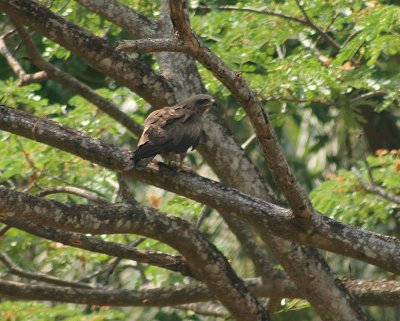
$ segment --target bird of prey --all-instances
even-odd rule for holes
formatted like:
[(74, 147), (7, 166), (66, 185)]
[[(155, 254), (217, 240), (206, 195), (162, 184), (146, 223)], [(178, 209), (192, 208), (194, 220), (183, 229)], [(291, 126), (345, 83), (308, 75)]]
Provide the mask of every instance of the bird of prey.
[(149, 114), (144, 123), (144, 129), (139, 141), (138, 146), (132, 157), (133, 165), (146, 166), (156, 155), (161, 154), (169, 163), (173, 154), (180, 154), (180, 164), (179, 168), (182, 169), (182, 163), (189, 148), (195, 149), (197, 146), (203, 134), (202, 125), (202, 115), (215, 101), (210, 95), (200, 94), (192, 97), (172, 107), (164, 107)]

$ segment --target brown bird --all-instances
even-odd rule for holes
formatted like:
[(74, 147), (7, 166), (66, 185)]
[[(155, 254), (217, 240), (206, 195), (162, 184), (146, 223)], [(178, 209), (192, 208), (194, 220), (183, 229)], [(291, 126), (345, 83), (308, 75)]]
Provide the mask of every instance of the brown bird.
[(144, 123), (144, 130), (139, 140), (138, 147), (133, 154), (132, 159), (134, 166), (146, 166), (156, 155), (161, 154), (169, 164), (172, 154), (176, 153), (180, 154), (180, 169), (182, 169), (182, 163), (189, 148), (195, 149), (200, 141), (203, 132), (201, 119), (203, 114), (215, 101), (210, 95), (200, 94), (192, 97), (172, 107), (164, 107), (149, 114)]

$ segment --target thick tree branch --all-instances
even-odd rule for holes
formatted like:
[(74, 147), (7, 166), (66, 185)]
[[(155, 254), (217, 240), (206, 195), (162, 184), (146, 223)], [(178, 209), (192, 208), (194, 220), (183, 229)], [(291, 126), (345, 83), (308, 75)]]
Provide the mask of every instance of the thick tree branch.
[[(181, 286), (168, 287), (152, 289), (145, 289), (137, 291), (127, 290), (83, 289), (70, 289), (61, 287), (38, 285), (0, 280), (0, 296), (12, 299), (26, 300), (53, 301), (67, 302), (81, 304), (88, 304), (112, 306), (168, 306), (189, 304), (214, 300), (214, 298), (208, 289), (203, 284), (192, 284)], [(397, 307), (400, 303), (400, 281), (395, 281), (346, 280), (345, 284), (361, 304), (365, 305), (390, 306)], [(297, 293), (295, 289), (288, 287), (281, 283), (277, 283), (274, 287), (263, 284), (257, 279), (250, 279), (246, 281), (247, 286), (259, 297), (269, 297), (277, 291), (284, 297), (289, 298), (301, 298), (301, 294)]]
[(70, 287), (75, 288), (80, 288), (91, 289), (94, 287), (89, 284), (81, 282), (76, 282), (63, 280), (59, 278), (36, 272), (36, 273), (25, 271), (22, 269), (14, 262), (11, 259), (6, 253), (0, 252), (0, 261), (8, 268), (8, 272), (15, 275), (32, 280), (48, 283), (60, 286)]
[[(5, 221), (10, 218), (26, 219), (36, 224), (49, 226), (75, 232), (98, 234), (132, 233), (154, 238), (163, 242), (177, 249), (187, 260), (189, 266), (196, 277), (206, 284), (219, 301), (239, 320), (247, 321), (262, 320), (269, 320), (267, 314), (262, 306), (237, 276), (224, 256), (199, 232), (189, 223), (177, 217), (172, 217), (148, 207), (141, 207), (137, 204), (115, 204), (107, 206), (90, 206), (61, 203), (16, 192), (0, 187), (0, 220)], [(28, 204), (29, 210), (25, 205), (17, 206), (20, 202)]]
[[(14, 227), (25, 231), (29, 233), (67, 245), (87, 250), (136, 261), (157, 266), (189, 276), (193, 276), (185, 260), (179, 256), (173, 256), (164, 254), (145, 251), (111, 242), (106, 242), (100, 239), (93, 237), (89, 237), (82, 234), (62, 231), (43, 226), (36, 225), (25, 220), (15, 219), (10, 219), (6, 222)], [(257, 295), (272, 297), (301, 297), (301, 294), (296, 292), (294, 284), (287, 279), (283, 273), (275, 272), (266, 277), (264, 272), (263, 292), (256, 292)], [(257, 252), (255, 261), (262, 261), (262, 255), (259, 259)], [(366, 295), (373, 303), (375, 299), (371, 299), (371, 295)], [(361, 291), (360, 293), (365, 294)]]
[(137, 291), (96, 289), (88, 290), (74, 288), (70, 289), (62, 287), (35, 285), (30, 285), (23, 283), (0, 280), (0, 296), (10, 299), (27, 300), (54, 301), (81, 304), (87, 304), (103, 306), (168, 306), (191, 302), (187, 297), (189, 293), (193, 295), (191, 299), (196, 301), (201, 301), (206, 295), (210, 295), (208, 290), (204, 287), (201, 287), (199, 292), (197, 284), (192, 286), (168, 287), (157, 289), (146, 289)]
[(99, 14), (101, 16), (110, 21), (113, 21), (117, 25), (126, 30), (132, 32), (138, 37), (143, 38), (150, 37), (159, 32), (159, 25), (154, 21), (135, 11), (130, 7), (126, 6), (115, 0), (102, 1), (94, 0), (75, 0), (80, 4)]
[[(378, 266), (389, 271), (400, 274), (400, 241), (394, 238), (362, 230), (342, 223), (320, 214), (316, 214), (313, 218), (305, 222), (291, 214), (288, 210), (245, 194), (214, 181), (190, 173), (182, 172), (163, 166), (159, 169), (150, 167), (140, 170), (135, 169), (125, 173), (127, 175), (147, 183), (188, 197), (216, 209), (221, 209), (254, 226), (264, 229), (264, 234), (272, 233), (278, 236), (297, 242), (359, 259)], [(130, 152), (119, 149), (84, 133), (74, 130), (51, 121), (33, 116), (27, 113), (0, 105), (0, 129), (38, 141), (73, 154), (112, 170), (123, 171), (130, 163)]]
[(129, 40), (123, 40), (118, 42), (116, 46), (116, 50), (128, 52), (160, 52), (164, 51), (179, 52), (185, 51), (185, 46), (184, 42), (174, 38), (168, 39), (155, 39), (147, 38), (149, 39)]
[(226, 308), (221, 305), (209, 303), (189, 303), (191, 304), (179, 305), (175, 306), (175, 308), (188, 311), (186, 310), (192, 311), (197, 314), (200, 315), (210, 316), (222, 318), (226, 319), (229, 315), (228, 310), (227, 312)]

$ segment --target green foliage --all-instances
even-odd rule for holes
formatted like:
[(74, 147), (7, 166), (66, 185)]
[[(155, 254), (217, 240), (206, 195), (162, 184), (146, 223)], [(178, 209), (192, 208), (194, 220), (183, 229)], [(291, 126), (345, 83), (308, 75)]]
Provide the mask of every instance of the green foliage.
[[(351, 171), (342, 170), (336, 175), (330, 175), (330, 178), (315, 188), (311, 194), (311, 198), (316, 208), (321, 212), (340, 221), (350, 224), (360, 226), (369, 229), (380, 229), (384, 226), (390, 229), (390, 222), (397, 219), (399, 214), (398, 205), (378, 195), (366, 191), (359, 180)], [(367, 158), (368, 168), (364, 162), (357, 165), (362, 169), (363, 179), (370, 183), (370, 179), (368, 173), (369, 170), (373, 178), (373, 184), (381, 187), (386, 191), (396, 195), (400, 192), (400, 161), (398, 157), (397, 150), (390, 154), (386, 152), (387, 154), (379, 156), (370, 156)], [(389, 234), (392, 231), (384, 231)]]
[(45, 304), (37, 303), (14, 302), (6, 301), (0, 302), (0, 318), (4, 321), (55, 321), (53, 320), (62, 321), (119, 321), (126, 320), (126, 316), (118, 310), (112, 309), (101, 309), (100, 311), (87, 313), (82, 308), (81, 311), (70, 305), (60, 304), (51, 307)]
[[(364, 106), (372, 106), (378, 113), (390, 112), (397, 126), (400, 100), (400, 9), (393, 1), (323, 0), (302, 1), (310, 19), (338, 43), (342, 48), (334, 48), (311, 27), (273, 15), (244, 11), (220, 10), (221, 4), (268, 10), (303, 19), (302, 13), (293, 0), (271, 1), (204, 0), (191, 2), (190, 15), (193, 29), (208, 46), (247, 81), (256, 92), (277, 131), (287, 157), (302, 185), (311, 191), (312, 201), (318, 210), (343, 222), (395, 235), (399, 217), (398, 205), (365, 191), (353, 173), (344, 169), (356, 163), (365, 180), (369, 181), (368, 169), (372, 172), (373, 183), (396, 195), (400, 192), (400, 165), (397, 152), (367, 157), (368, 168), (359, 158), (368, 153), (368, 141), (359, 135), (367, 121)], [(116, 174), (74, 156), (31, 140), (0, 132), (0, 184), (37, 194), (44, 187), (77, 185), (111, 200), (115, 198), (118, 188)], [(0, 102), (93, 135), (119, 147), (132, 148), (136, 143), (127, 130), (95, 107), (63, 86), (52, 81), (20, 87), (17, 79), (4, 58), (0, 55)], [(28, 271), (39, 271), (63, 278), (80, 279), (110, 265), (113, 260), (106, 256), (47, 241), (12, 228), (1, 240), (0, 247), (19, 265)], [(166, 309), (102, 309), (95, 311), (64, 304), (54, 305), (3, 301), (0, 305), (0, 320), (124, 320), (131, 316), (137, 320), (200, 320), (193, 313)], [(145, 101), (91, 68), (69, 51), (45, 38), (35, 34), (34, 40), (46, 60), (94, 88), (101, 95), (119, 106), (141, 124), (150, 110)], [(124, 259), (111, 277), (99, 276), (89, 282), (128, 289), (141, 289), (149, 283), (160, 286), (185, 283), (183, 276), (148, 265), (141, 266)], [(38, 1), (65, 18), (112, 43), (133, 36), (74, 1), (54, 0)], [(202, 204), (135, 182), (129, 182), (136, 198), (169, 214), (179, 216), (195, 224), (202, 209)], [(226, 88), (204, 67), (198, 66), (207, 90), (218, 97), (220, 110), (238, 141), (245, 142), (253, 133), (245, 113)], [(219, 216), (213, 211), (201, 227), (213, 243), (228, 257), (241, 276), (254, 276), (253, 267), (238, 248), (238, 243)], [(304, 300), (285, 300), (274, 318), (278, 320), (313, 320), (315, 315)], [(160, 1), (119, 0), (124, 4), (154, 20), (160, 17)], [(7, 45), (28, 73), (37, 71), (26, 58), (27, 54), (17, 37), (9, 37)], [(270, 175), (255, 139), (245, 149), (268, 180)], [(154, 240), (146, 239), (138, 248), (179, 255), (173, 248)], [(102, 239), (123, 244), (132, 244), (138, 236), (126, 235), (101, 235)], [(66, 194), (49, 195), (50, 199), (86, 204), (88, 200)], [(330, 259), (336, 271), (346, 274), (348, 262)], [(139, 55), (138, 59), (158, 70), (152, 55)], [(193, 152), (190, 161), (194, 168), (201, 166), (202, 160)], [(12, 279), (4, 266), (0, 264), (0, 272)], [(10, 22), (0, 15), (1, 24)], [(361, 264), (359, 271), (368, 270)], [(378, 310), (376, 320), (381, 316)]]
[(170, 213), (176, 216), (184, 216), (188, 218), (192, 217), (196, 217), (199, 215), (202, 208), (202, 205), (196, 202), (181, 196), (175, 196), (169, 200), (159, 209), (165, 212)]
[[(301, 163), (306, 165), (311, 176), (295, 165), (299, 176), (306, 175), (303, 180), (310, 182), (324, 171), (327, 163), (335, 161), (339, 167), (343, 165), (348, 153), (348, 129), (356, 135), (365, 121), (359, 107), (368, 104), (380, 112), (399, 104), (400, 69), (398, 68), (400, 19), (398, 6), (391, 6), (375, 1), (332, 1), (313, 0), (304, 2), (305, 9), (314, 23), (323, 29), (329, 27), (329, 35), (343, 47), (339, 50), (332, 47), (310, 27), (272, 15), (245, 11), (219, 10), (219, 6), (229, 4), (225, 1), (202, 1), (212, 9), (205, 17), (201, 10), (192, 16), (193, 27), (200, 36), (233, 70), (240, 72), (265, 103), (265, 108), (270, 112), (273, 123), (278, 129), (282, 143), (288, 155), (302, 155)], [(236, 1), (230, 4), (239, 8), (248, 7), (281, 13), (298, 18), (304, 19), (295, 1), (284, 1), (267, 4), (263, 1)], [(247, 123), (234, 124), (245, 119), (245, 112), (234, 103), (230, 103), (225, 113), (232, 121), (233, 126), (240, 128), (240, 133), (246, 133), (245, 142), (251, 134)], [(201, 70), (208, 88), (217, 93), (223, 101), (230, 95), (213, 76)], [(380, 98), (359, 98), (366, 93), (383, 93)], [(356, 154), (362, 152), (361, 145), (354, 147)], [(249, 147), (251, 151), (259, 147), (255, 144)], [(193, 8), (198, 8), (198, 3), (193, 1)], [(263, 167), (265, 163), (260, 159), (259, 166)], [(332, 149), (332, 144), (337, 144), (338, 148)]]

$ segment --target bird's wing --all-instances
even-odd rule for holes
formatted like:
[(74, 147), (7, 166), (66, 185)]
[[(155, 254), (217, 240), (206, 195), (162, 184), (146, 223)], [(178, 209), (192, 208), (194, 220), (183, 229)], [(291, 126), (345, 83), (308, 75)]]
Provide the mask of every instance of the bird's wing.
[(175, 146), (175, 148), (179, 150), (183, 149), (186, 150), (192, 146), (192, 149), (196, 148), (199, 142), (201, 134), (201, 129), (202, 127), (200, 122), (195, 120), (190, 122), (185, 122), (181, 119), (168, 126), (168, 131), (172, 141), (171, 143)]
[[(194, 113), (191, 109), (187, 108), (183, 105), (178, 105), (173, 107), (165, 107), (161, 109), (155, 111), (150, 114), (146, 119), (144, 125), (144, 130), (142, 135), (139, 141), (139, 146), (144, 144), (150, 141), (154, 141), (154, 143), (162, 143), (164, 139), (169, 141), (168, 132), (175, 132), (171, 127), (175, 127), (174, 124), (176, 122), (180, 123), (185, 122), (192, 117)], [(169, 131), (166, 131), (168, 126)]]
[(146, 119), (144, 125), (145, 127), (152, 124), (156, 125), (162, 128), (171, 122), (178, 119), (182, 119), (184, 122), (191, 117), (194, 113), (193, 109), (188, 108), (184, 105), (177, 105), (173, 107), (165, 107), (161, 109), (155, 111), (150, 114)]
[(144, 131), (140, 139), (138, 147), (134, 153), (132, 159), (134, 163), (138, 163), (142, 159), (148, 158), (152, 158), (158, 154), (164, 152), (165, 146), (169, 144), (171, 140), (168, 134), (168, 132), (154, 124), (150, 124)]

